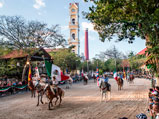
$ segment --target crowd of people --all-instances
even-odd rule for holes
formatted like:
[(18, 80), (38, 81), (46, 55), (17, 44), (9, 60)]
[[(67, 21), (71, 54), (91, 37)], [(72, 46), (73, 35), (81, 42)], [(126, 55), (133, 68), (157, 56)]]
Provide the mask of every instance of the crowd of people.
[[(19, 81), (16, 79), (9, 79), (9, 78), (5, 76), (6, 77), (1, 78), (0, 81), (0, 96), (3, 96), (18, 93), (16, 92), (22, 91), (22, 88), (21, 87), (25, 86), (25, 89), (23, 90), (27, 90), (27, 86), (25, 85), (27, 85), (27, 81)], [(19, 87), (19, 91), (18, 89)]]
[(159, 117), (158, 113), (159, 115), (159, 88), (157, 85), (156, 87), (150, 88), (149, 91), (149, 104), (148, 111), (150, 112), (151, 118), (152, 119), (156, 119), (157, 118), (158, 119)]

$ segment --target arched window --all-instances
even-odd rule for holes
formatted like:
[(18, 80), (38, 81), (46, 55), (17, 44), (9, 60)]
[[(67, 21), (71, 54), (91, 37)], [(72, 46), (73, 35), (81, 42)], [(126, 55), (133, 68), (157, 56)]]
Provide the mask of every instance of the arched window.
[(75, 40), (75, 33), (72, 34), (72, 39)]
[(75, 53), (75, 50), (72, 50), (73, 53)]
[(75, 9), (74, 8), (70, 11), (75, 12)]
[(72, 24), (75, 24), (75, 19), (73, 18), (72, 20)]

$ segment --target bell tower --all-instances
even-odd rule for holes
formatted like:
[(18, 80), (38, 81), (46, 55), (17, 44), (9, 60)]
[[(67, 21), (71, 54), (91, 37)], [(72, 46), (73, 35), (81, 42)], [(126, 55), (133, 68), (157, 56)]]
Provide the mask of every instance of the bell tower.
[(72, 46), (73, 44), (74, 48), (72, 49), (72, 53), (73, 52), (78, 55), (80, 55), (80, 51), (79, 53), (80, 49), (79, 34), (79, 4), (77, 3), (70, 3), (69, 6), (69, 14), (70, 12), (69, 17), (70, 17), (69, 24), (70, 35), (68, 36), (70, 36), (68, 40), (69, 46)]

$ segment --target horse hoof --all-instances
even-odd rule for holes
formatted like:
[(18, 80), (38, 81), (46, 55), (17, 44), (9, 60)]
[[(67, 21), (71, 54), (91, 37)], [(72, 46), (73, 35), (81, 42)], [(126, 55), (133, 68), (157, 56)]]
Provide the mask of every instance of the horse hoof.
[(40, 103), (45, 104), (43, 102)]
[(39, 106), (39, 104), (36, 105)]

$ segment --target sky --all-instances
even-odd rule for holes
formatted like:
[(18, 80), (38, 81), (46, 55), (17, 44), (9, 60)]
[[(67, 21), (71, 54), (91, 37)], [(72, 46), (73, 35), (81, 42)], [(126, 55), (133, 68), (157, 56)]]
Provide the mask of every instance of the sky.
[(69, 21), (69, 3), (75, 2), (79, 3), (79, 13), (80, 17), (79, 21), (80, 27), (80, 36), (79, 34), (80, 42), (80, 54), (85, 52), (84, 51), (84, 33), (86, 28), (90, 29), (89, 30), (88, 32), (89, 42), (89, 55), (90, 59), (94, 58), (97, 54), (113, 47), (114, 46), (116, 46), (118, 50), (126, 54), (130, 52), (130, 51), (134, 51), (136, 53), (140, 52), (140, 51), (146, 47), (145, 44), (145, 40), (141, 40), (140, 38), (136, 38), (136, 39), (133, 44), (128, 44), (128, 42), (127, 41), (115, 42), (116, 38), (114, 37), (112, 41), (107, 41), (107, 39), (104, 43), (99, 40), (99, 38), (98, 33), (93, 29), (93, 25), (86, 19), (83, 17), (82, 12), (83, 11), (87, 12), (92, 3), (86, 3), (82, 0), (0, 0), (0, 15), (13, 16), (17, 15), (23, 17), (27, 20), (35, 20), (43, 22), (48, 24), (48, 26), (54, 25), (58, 24), (59, 25), (61, 29), (60, 33), (63, 34), (65, 39), (68, 40), (69, 36), (69, 31), (68, 27)]

